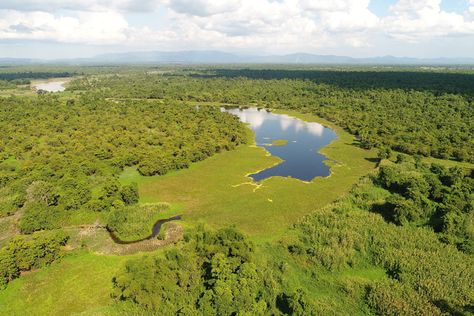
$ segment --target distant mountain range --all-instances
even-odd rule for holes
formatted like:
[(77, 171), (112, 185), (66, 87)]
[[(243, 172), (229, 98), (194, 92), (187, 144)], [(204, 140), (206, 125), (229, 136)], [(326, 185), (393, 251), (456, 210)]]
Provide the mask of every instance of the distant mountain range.
[(89, 58), (62, 59), (52, 60), (29, 59), (13, 58), (0, 58), (0, 64), (5, 65), (36, 64), (49, 64), (53, 63), (62, 64), (167, 64), (252, 64), (260, 63), (275, 64), (346, 64), (344, 65), (357, 64), (396, 65), (474, 65), (474, 58), (441, 58), (425, 59), (389, 56), (365, 58), (356, 58), (344, 56), (326, 55), (321, 55), (301, 53), (282, 55), (248, 55), (228, 53), (219, 51), (177, 51), (173, 52), (157, 51), (149, 51), (147, 52), (132, 52), (105, 54)]

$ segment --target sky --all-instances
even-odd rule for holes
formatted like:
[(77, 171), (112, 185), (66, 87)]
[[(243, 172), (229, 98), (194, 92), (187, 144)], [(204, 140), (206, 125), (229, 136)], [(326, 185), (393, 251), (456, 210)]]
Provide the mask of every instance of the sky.
[(241, 54), (279, 55), (299, 52), (364, 57), (383, 56), (388, 55), (424, 58), (447, 57), (474, 57), (474, 0), (142, 0), (0, 0), (0, 57), (37, 58), (47, 59), (89, 57), (104, 53), (138, 51), (216, 50)]

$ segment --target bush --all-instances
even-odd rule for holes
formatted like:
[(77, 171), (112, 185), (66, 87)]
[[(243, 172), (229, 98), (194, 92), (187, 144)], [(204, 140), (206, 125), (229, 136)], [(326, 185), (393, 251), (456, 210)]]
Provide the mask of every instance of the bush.
[(136, 183), (131, 183), (133, 184), (127, 185), (122, 187), (120, 194), (122, 199), (125, 203), (129, 205), (138, 203), (139, 199), (138, 186)]
[(43, 230), (50, 230), (59, 227), (59, 223), (61, 212), (57, 207), (49, 207), (43, 203), (31, 203), (24, 207), (24, 212), (19, 222), (19, 226), (22, 233), (30, 234), (36, 231)]
[(412, 288), (397, 281), (389, 281), (385, 283), (376, 283), (369, 286), (366, 299), (367, 303), (377, 315), (397, 316), (424, 315), (442, 315), (441, 311), (428, 300), (424, 297), (420, 295), (414, 290)]
[(69, 236), (62, 231), (57, 231), (53, 232), (42, 232), (36, 233), (30, 236), (16, 236), (4, 247), (0, 251), (0, 288), (4, 287), (12, 280), (19, 277), (21, 271), (26, 271), (35, 268), (40, 268), (53, 262), (61, 258), (62, 254), (61, 247), (67, 243)]

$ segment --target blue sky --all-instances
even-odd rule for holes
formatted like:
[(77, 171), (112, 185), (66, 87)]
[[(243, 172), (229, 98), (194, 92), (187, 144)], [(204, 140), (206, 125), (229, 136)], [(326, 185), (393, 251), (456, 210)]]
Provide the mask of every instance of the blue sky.
[(321, 54), (347, 55), (355, 57), (363, 57), (387, 55), (418, 57), (474, 57), (474, 0), (224, 0), (13, 0), (0, 0), (0, 57), (64, 58), (73, 57), (86, 57), (109, 52), (156, 50), (219, 50), (238, 53), (255, 54), (282, 54), (298, 52)]

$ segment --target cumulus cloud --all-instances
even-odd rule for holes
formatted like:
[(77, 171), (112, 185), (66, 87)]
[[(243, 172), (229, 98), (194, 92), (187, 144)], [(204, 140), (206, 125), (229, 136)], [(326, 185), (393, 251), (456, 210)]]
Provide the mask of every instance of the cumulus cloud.
[(230, 12), (236, 10), (240, 4), (240, 0), (230, 0), (223, 2), (219, 1), (205, 0), (169, 0), (166, 4), (170, 7), (177, 12), (187, 14), (194, 16), (199, 16), (204, 17), (213, 15), (221, 13)]
[[(379, 19), (368, 10), (369, 0), (326, 0), (316, 2), (307, 0), (283, 0), (279, 1), (259, 0), (237, 0), (226, 2), (226, 7), (215, 7), (215, 1), (199, 0), (199, 10), (186, 4), (190, 0), (170, 0), (171, 15), (174, 21), (180, 21), (179, 26), (184, 34), (203, 35), (201, 42), (206, 43), (212, 47), (251, 47), (255, 49), (269, 48), (282, 51), (315, 49), (319, 47), (324, 47), (343, 44), (356, 47), (364, 46), (368, 44), (367, 32), (376, 28)], [(181, 5), (176, 8), (176, 3)]]
[[(468, 0), (470, 7), (464, 14), (443, 11), (440, 6), (441, 0), (399, 0), (390, 7), (390, 14), (382, 19), (369, 10), (370, 0), (231, 0), (224, 1), (210, 0), (13, 0), (0, 0), (0, 39), (44, 40), (71, 43), (116, 44), (145, 47), (151, 43), (157, 47), (169, 49), (195, 48), (218, 49), (234, 49), (245, 48), (259, 51), (266, 50), (283, 52), (314, 51), (320, 48), (343, 47), (369, 47), (376, 36), (383, 36), (409, 42), (417, 42), (441, 36), (474, 35), (474, 0)], [(146, 20), (140, 27), (126, 21), (129, 12), (157, 13), (157, 19), (165, 19), (159, 26), (147, 26)]]
[(414, 42), (428, 38), (451, 35), (470, 35), (474, 34), (474, 21), (469, 21), (461, 14), (442, 11), (440, 5), (442, 0), (400, 0), (389, 9), (393, 14), (384, 19), (383, 24), (383, 28), (392, 36), (398, 39)]
[(36, 11), (34, 12), (21, 12), (8, 10), (4, 10), (0, 12), (0, 38), (7, 39), (48, 40), (69, 43), (106, 44), (114, 43), (126, 40), (126, 34), (128, 27), (127, 21), (119, 14), (115, 12), (79, 12), (72, 16), (55, 15), (50, 13)]
[(157, 0), (20, 0), (22, 1), (14, 0), (2, 0), (0, 3), (0, 9), (23, 11), (41, 11), (48, 12), (60, 10), (99, 11), (121, 10), (130, 11), (147, 11), (155, 9), (158, 4), (163, 1)]

